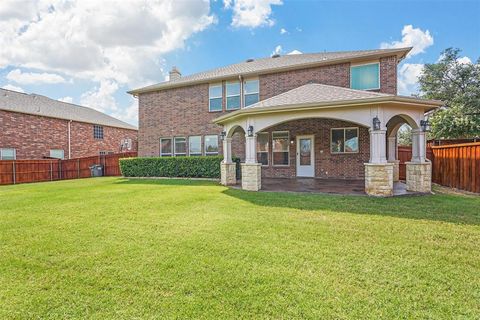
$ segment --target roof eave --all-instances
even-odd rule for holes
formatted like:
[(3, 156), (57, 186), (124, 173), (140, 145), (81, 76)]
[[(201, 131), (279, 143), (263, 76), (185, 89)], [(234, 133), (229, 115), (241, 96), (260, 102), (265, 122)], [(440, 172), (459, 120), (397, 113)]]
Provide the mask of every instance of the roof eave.
[(386, 97), (380, 97), (364, 99), (342, 100), (332, 102), (295, 104), (278, 106), (262, 107), (251, 107), (242, 109), (219, 117), (213, 120), (213, 123), (221, 125), (230, 120), (240, 117), (248, 115), (275, 112), (284, 112), (302, 110), (328, 108), (336, 108), (370, 104), (375, 103), (383, 104), (388, 103), (402, 103), (422, 107), (427, 111), (433, 110), (445, 104), (441, 101), (437, 100), (429, 100), (405, 97), (393, 96)]
[(406, 48), (401, 48), (387, 52), (381, 53), (374, 53), (352, 58), (340, 58), (322, 61), (318, 61), (279, 68), (271, 68), (260, 71), (249, 72), (228, 76), (221, 76), (200, 80), (194, 80), (181, 83), (170, 83), (166, 82), (160, 87), (151, 88), (151, 86), (127, 91), (127, 93), (137, 97), (139, 94), (158, 91), (180, 87), (184, 87), (193, 85), (206, 83), (233, 78), (239, 75), (246, 77), (249, 76), (256, 76), (286, 71), (290, 70), (301, 69), (318, 66), (335, 64), (345, 62), (354, 62), (369, 59), (374, 59), (383, 57), (396, 55), (400, 62), (411, 50), (411, 46)]

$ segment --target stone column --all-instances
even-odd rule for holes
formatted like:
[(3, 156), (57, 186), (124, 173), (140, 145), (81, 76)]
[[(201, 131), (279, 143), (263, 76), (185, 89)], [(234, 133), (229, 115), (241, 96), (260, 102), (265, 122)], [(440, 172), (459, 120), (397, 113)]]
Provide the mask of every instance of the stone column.
[(261, 189), (261, 164), (256, 162), (256, 135), (250, 136), (246, 135), (246, 159), (245, 163), (241, 164), (242, 176), (242, 189), (252, 191), (257, 191)]
[(223, 141), (223, 149), (224, 159), (221, 164), (221, 185), (236, 185), (236, 164), (232, 162), (231, 151), (231, 146), (232, 138), (225, 137)]
[(431, 162), (406, 162), (406, 178), (407, 190), (410, 191), (424, 193), (431, 193), (431, 172), (432, 168), (431, 166)]
[(370, 130), (370, 159), (369, 163), (365, 163), (365, 191), (368, 195), (377, 196), (393, 196), (393, 164), (387, 162), (386, 155), (386, 130)]
[(398, 155), (397, 148), (397, 138), (398, 137), (394, 136), (392, 137), (388, 137), (388, 162), (393, 164), (393, 181), (395, 182), (399, 181), (399, 165), (400, 161), (398, 160), (397, 159), (397, 153)]

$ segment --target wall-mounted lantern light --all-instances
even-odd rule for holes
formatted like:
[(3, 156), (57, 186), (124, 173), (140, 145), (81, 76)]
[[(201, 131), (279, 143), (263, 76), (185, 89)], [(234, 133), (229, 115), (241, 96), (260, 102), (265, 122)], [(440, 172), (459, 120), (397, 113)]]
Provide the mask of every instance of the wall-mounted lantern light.
[(430, 127), (428, 120), (421, 120), (420, 123), (421, 128), (423, 132), (429, 131)]
[(378, 117), (376, 115), (373, 119), (373, 129), (376, 130), (380, 130), (380, 127), (381, 123)]
[(253, 126), (250, 125), (248, 128), (247, 133), (249, 137), (252, 137), (253, 135), (253, 130), (254, 130)]
[(226, 131), (222, 131), (220, 135), (221, 141), (225, 141), (224, 140), (226, 136)]

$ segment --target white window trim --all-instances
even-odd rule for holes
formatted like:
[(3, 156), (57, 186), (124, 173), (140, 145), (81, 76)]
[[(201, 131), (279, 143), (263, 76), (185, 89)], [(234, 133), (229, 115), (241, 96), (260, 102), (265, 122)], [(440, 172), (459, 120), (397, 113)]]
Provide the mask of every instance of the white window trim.
[(202, 136), (200, 135), (197, 135), (193, 136), (189, 136), (188, 139), (188, 155), (191, 156), (192, 154), (190, 148), (190, 139), (193, 137), (199, 137), (200, 139), (200, 152), (198, 153), (193, 153), (193, 156), (202, 156), (203, 154), (202, 149), (203, 151), (202, 144)]
[[(173, 148), (174, 148), (173, 144), (174, 142), (172, 137), (162, 137), (164, 138), (160, 138), (160, 157), (167, 156), (173, 156)], [(169, 153), (163, 153), (162, 150), (162, 140), (171, 140), (171, 152)]]
[[(373, 90), (377, 90), (381, 89), (380, 67), (380, 62), (378, 61), (374, 62), (362, 63), (355, 64), (351, 64), (350, 67), (350, 88), (354, 90), (366, 90), (364, 91)], [(369, 65), (373, 65), (376, 64), (378, 65), (378, 86), (377, 88), (359, 89), (353, 89), (352, 86), (352, 68), (357, 67)]]
[[(13, 159), (11, 160), (16, 160), (16, 149), (14, 148), (0, 148), (0, 160), (4, 160), (3, 157), (3, 150), (9, 149), (7, 150), (13, 150)], [(9, 160), (11, 161), (10, 158)]]
[[(245, 105), (246, 97), (248, 95), (250, 95), (257, 94), (260, 102), (260, 94), (259, 96), (260, 88), (260, 83), (259, 78), (251, 78), (249, 79), (245, 79), (243, 82), (243, 87), (242, 85), (243, 93), (243, 98), (242, 103), (243, 103), (242, 107), (245, 108), (247, 108), (250, 107)], [(247, 83), (249, 81), (257, 81), (258, 83), (258, 88), (257, 92), (254, 92), (246, 93), (245, 89), (246, 85), (246, 81)]]
[(260, 152), (256, 150), (257, 161), (258, 163), (258, 153), (266, 153), (267, 155), (267, 163), (266, 165), (262, 164), (262, 167), (269, 167), (270, 165), (270, 134), (267, 132), (260, 132), (258, 133), (257, 134), (257, 144), (258, 142), (258, 136), (261, 135), (266, 135), (267, 137), (267, 151), (260, 151)]
[[(205, 155), (218, 155), (219, 153), (218, 148), (219, 150), (219, 144), (218, 139), (219, 139), (218, 135), (212, 134), (210, 135), (205, 135), (204, 138), (204, 149)], [(212, 137), (215, 136), (217, 140), (217, 151), (215, 152), (207, 152), (207, 148), (206, 137)]]
[[(333, 154), (355, 154), (359, 153), (360, 150), (359, 127), (340, 127), (338, 128), (331, 128), (330, 131), (330, 153)], [(344, 131), (344, 141), (343, 141), (345, 144), (345, 136), (346, 130), (351, 129), (356, 129), (357, 133), (358, 145), (357, 151), (355, 152), (345, 152), (345, 145), (344, 147), (344, 151), (342, 152), (334, 152), (333, 153), (332, 148), (333, 130), (341, 130), (343, 129)]]
[[(222, 112), (223, 110), (223, 87), (222, 83), (215, 83), (213, 84), (209, 84), (209, 112)], [(211, 100), (214, 99), (218, 99), (218, 98), (222, 99), (222, 108), (219, 110), (212, 110), (211, 107)], [(220, 87), (221, 91), (220, 89), (221, 93), (220, 96), (210, 96), (210, 89), (213, 87)]]
[[(290, 165), (290, 136), (289, 131), (272, 131), (272, 135), (271, 133), (272, 139), (272, 145), (271, 149), (272, 151), (271, 155), (272, 159), (272, 166), (275, 167), (289, 167)], [(287, 149), (288, 155), (287, 160), (288, 158), (288, 164), (275, 164), (274, 161), (274, 152), (275, 154), (274, 147), (274, 139), (273, 137), (274, 133), (287, 133), (288, 135), (287, 139), (288, 145)], [(284, 151), (275, 151), (278, 152), (286, 152)]]
[[(178, 136), (173, 138), (173, 152), (174, 156), (187, 156), (188, 152), (188, 141), (186, 137), (182, 136)], [(181, 153), (177, 154), (176, 149), (176, 139), (184, 139), (185, 141), (185, 153)]]
[[(238, 110), (242, 108), (242, 98), (241, 100), (242, 92), (242, 84), (240, 81), (236, 80), (237, 81), (227, 81), (225, 86), (226, 104), (226, 110), (230, 110), (228, 111), (234, 110)], [(237, 97), (237, 95), (240, 99), (240, 103), (238, 108), (229, 108), (228, 103), (228, 98), (233, 97)], [(228, 92), (228, 85), (231, 84), (237, 84), (238, 82), (239, 88), (239, 94), (229, 95)]]

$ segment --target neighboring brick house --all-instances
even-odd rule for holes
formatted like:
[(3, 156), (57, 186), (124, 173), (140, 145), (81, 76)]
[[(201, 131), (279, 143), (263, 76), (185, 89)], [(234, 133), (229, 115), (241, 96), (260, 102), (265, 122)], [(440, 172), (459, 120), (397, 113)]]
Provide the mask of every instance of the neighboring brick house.
[[(398, 167), (396, 156), (396, 134), (401, 124), (408, 123), (413, 129), (416, 150), (413, 161), (425, 166), (424, 147), (424, 132), (420, 129), (424, 119), (424, 112), (440, 106), (441, 102), (397, 96), (397, 65), (412, 48), (401, 48), (275, 56), (243, 62), (183, 77), (175, 67), (171, 72), (169, 81), (130, 91), (139, 101), (139, 155), (144, 157), (153, 156), (177, 156), (223, 154), (225, 158), (222, 168), (222, 182), (229, 185), (236, 182), (229, 168), (232, 156), (240, 157), (242, 164), (242, 186), (246, 189), (255, 190), (261, 187), (261, 178), (287, 177), (310, 177), (340, 179), (365, 179), (367, 194), (391, 194), (393, 181)], [(383, 177), (381, 182), (371, 178), (372, 172)], [(379, 127), (373, 127), (374, 121)]]
[(137, 129), (131, 125), (100, 112), (90, 108), (62, 102), (39, 95), (22, 93), (0, 88), (0, 160), (25, 159), (59, 158), (66, 159), (112, 153), (137, 151)]

